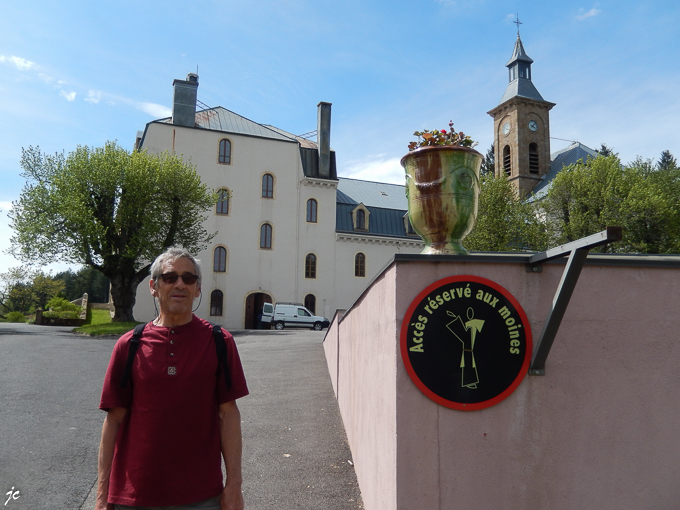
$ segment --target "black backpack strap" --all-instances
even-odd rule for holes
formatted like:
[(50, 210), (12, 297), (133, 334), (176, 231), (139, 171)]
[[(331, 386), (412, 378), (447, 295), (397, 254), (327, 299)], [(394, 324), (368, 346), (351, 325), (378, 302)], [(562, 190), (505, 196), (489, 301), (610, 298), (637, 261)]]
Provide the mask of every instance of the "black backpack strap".
[(226, 349), (226, 345), (221, 326), (212, 323), (213, 336), (215, 344), (218, 362), (218, 367), (216, 375), (219, 377), (220, 371), (223, 371), (226, 384), (228, 389), (231, 389), (231, 381)]
[(128, 355), (125, 368), (121, 382), (120, 387), (125, 388), (131, 377), (132, 367), (136, 353), (140, 344), (141, 337), (146, 326), (146, 323), (135, 326), (132, 337), (128, 340)]

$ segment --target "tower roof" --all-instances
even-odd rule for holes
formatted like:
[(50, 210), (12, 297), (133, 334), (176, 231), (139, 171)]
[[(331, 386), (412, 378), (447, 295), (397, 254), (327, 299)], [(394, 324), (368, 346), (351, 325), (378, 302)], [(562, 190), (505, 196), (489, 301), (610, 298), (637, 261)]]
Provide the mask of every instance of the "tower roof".
[(526, 53), (523, 47), (521, 39), (518, 32), (517, 38), (513, 52), (511, 58), (506, 65), (506, 67), (510, 67), (513, 64), (518, 61), (523, 61), (530, 64), (534, 62)]
[(545, 102), (531, 80), (531, 65), (533, 61), (525, 52), (520, 36), (518, 32), (512, 56), (506, 65), (508, 67), (510, 75), (510, 80), (505, 92), (498, 105), (500, 105), (515, 97), (520, 97)]
[(532, 99), (540, 101), (545, 101), (531, 81), (527, 79), (519, 78), (509, 83), (503, 96), (499, 103), (499, 105), (504, 103), (510, 99), (516, 96)]

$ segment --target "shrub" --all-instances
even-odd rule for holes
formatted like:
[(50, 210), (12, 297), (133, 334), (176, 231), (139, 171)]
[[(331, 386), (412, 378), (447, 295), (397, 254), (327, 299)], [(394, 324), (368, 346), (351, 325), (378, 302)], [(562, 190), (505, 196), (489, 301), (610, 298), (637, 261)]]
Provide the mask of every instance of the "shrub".
[(43, 313), (43, 317), (48, 319), (52, 318), (63, 319), (79, 319), (79, 312), (71, 311), (49, 311)]
[[(52, 297), (46, 304), (46, 309), (50, 309), (54, 312), (74, 312), (78, 315), (81, 311), (81, 307), (70, 302), (63, 298), (59, 297)], [(43, 316), (47, 316), (46, 314)]]
[(11, 311), (13, 312), (9, 312), (6, 316), (6, 320), (7, 322), (18, 323), (25, 323), (26, 319), (23, 313), (18, 311)]

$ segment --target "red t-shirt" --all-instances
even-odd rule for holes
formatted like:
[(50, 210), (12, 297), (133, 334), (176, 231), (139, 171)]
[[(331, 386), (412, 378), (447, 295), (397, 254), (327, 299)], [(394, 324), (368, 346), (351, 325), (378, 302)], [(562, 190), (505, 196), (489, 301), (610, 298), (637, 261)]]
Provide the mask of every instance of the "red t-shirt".
[(132, 369), (132, 377), (126, 388), (120, 388), (132, 332), (123, 335), (114, 347), (103, 387), (100, 410), (121, 407), (129, 410), (117, 436), (109, 488), (109, 502), (128, 506), (164, 506), (188, 504), (218, 496), (222, 490), (221, 451), (218, 412), (218, 405), (247, 395), (248, 391), (239, 356), (232, 335), (224, 331), (232, 387), (228, 390), (222, 372), (218, 381), (216, 374), (218, 363), (211, 325), (206, 321), (194, 316), (190, 323), (173, 328), (159, 327), (150, 324), (145, 327)]

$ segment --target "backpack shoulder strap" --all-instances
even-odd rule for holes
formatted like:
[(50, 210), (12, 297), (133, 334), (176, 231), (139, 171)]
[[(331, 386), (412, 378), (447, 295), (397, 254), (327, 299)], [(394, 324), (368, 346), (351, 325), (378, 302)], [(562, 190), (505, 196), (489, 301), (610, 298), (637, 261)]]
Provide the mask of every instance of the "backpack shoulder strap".
[(133, 362), (140, 343), (141, 337), (146, 326), (146, 323), (135, 326), (132, 337), (128, 340), (128, 355), (120, 386), (122, 388), (126, 387), (131, 377)]
[(224, 374), (225, 381), (228, 389), (231, 389), (231, 380), (227, 357), (226, 346), (221, 326), (211, 323), (216, 350), (218, 362), (217, 377), (221, 370)]

